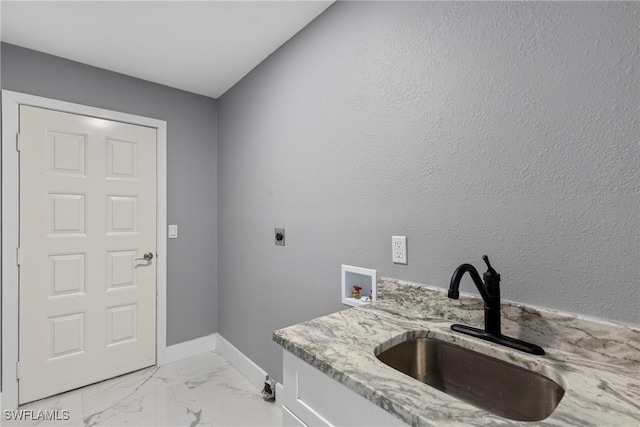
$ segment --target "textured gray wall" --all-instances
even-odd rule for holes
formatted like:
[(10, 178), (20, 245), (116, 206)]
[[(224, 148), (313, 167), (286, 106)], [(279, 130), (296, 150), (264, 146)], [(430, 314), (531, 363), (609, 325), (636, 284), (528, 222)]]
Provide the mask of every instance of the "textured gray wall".
[(2, 44), (2, 88), (50, 98), (166, 120), (168, 135), (168, 224), (179, 224), (179, 239), (168, 239), (167, 270), (167, 344), (171, 345), (216, 332), (218, 328), (217, 295), (217, 193), (216, 189), (217, 135), (217, 100), (174, 89), (8, 44)]
[[(481, 255), (488, 254), (503, 280), (503, 299), (640, 325), (639, 302), (639, 91), (638, 37), (639, 3), (338, 2), (219, 99), (218, 171), (219, 215), (219, 316), (221, 334), (276, 378), (281, 378), (281, 349), (270, 340), (272, 330), (344, 308), (340, 303), (340, 263), (378, 269), (378, 274), (447, 288), (454, 269), (466, 261), (482, 267)], [(407, 267), (391, 263), (391, 235), (407, 235), (409, 251)], [(286, 247), (274, 246), (273, 227), (286, 227)], [(463, 291), (475, 292), (470, 280), (462, 284)]]
[[(1, 352), (2, 346), (2, 330), (1, 326), (2, 326), (1, 316), (2, 310), (2, 292), (0, 292), (0, 355), (3, 353)], [(0, 88), (2, 88), (2, 43), (0, 43)], [(0, 35), (1, 33), (1, 17), (2, 5), (0, 1)], [(0, 358), (0, 380), (2, 377), (1, 355)], [(2, 134), (2, 125), (0, 119), (0, 138)], [(1, 381), (0, 383), (0, 392), (1, 390)], [(0, 286), (1, 284), (1, 278), (0, 280)], [(1, 238), (1, 232), (0, 235)]]

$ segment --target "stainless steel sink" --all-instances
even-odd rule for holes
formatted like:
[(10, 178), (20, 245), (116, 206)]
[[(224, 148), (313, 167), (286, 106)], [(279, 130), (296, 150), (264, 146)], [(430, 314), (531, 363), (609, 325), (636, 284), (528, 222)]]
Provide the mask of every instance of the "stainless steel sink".
[(400, 343), (377, 354), (377, 358), (389, 366), (447, 394), (499, 416), (513, 420), (526, 421), (539, 421), (548, 417), (555, 409), (564, 395), (564, 389), (554, 381), (542, 375), (480, 353), (433, 338), (415, 338)]

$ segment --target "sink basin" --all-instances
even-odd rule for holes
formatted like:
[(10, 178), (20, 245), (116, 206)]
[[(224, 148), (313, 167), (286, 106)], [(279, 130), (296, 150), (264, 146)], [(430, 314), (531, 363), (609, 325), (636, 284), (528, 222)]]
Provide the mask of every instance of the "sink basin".
[(548, 417), (555, 409), (564, 395), (564, 389), (554, 381), (542, 375), (468, 349), (433, 338), (411, 338), (375, 355), (379, 360), (391, 367), (447, 394), (479, 408), (508, 419), (522, 421), (539, 421)]

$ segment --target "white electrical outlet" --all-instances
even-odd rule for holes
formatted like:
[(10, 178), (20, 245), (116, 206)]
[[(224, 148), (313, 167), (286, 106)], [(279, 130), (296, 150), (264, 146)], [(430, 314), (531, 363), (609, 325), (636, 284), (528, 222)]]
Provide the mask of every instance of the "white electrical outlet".
[(407, 241), (406, 236), (392, 236), (392, 257), (393, 263), (400, 264), (407, 264)]

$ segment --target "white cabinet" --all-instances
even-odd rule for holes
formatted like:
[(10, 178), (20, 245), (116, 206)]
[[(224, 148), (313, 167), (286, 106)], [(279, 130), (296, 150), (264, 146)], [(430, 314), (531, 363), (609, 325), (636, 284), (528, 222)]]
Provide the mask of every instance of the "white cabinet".
[(282, 410), (282, 423), (283, 427), (307, 427), (307, 425), (299, 418), (288, 409), (288, 407), (283, 405)]
[(284, 388), (283, 409), (283, 426), (392, 426), (407, 426), (404, 422), (374, 404), (290, 353), (284, 349), (283, 354), (283, 384)]

